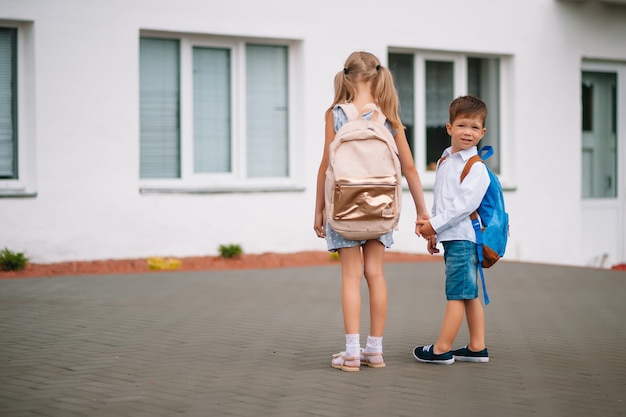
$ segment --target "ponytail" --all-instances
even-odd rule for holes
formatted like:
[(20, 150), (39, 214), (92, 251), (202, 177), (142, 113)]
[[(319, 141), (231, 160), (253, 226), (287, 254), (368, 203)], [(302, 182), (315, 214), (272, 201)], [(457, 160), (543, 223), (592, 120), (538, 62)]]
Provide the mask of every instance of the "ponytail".
[(394, 130), (398, 131), (404, 128), (399, 115), (399, 105), (398, 94), (393, 79), (392, 73), (388, 68), (381, 66), (377, 78), (373, 87), (374, 88), (373, 95), (378, 100), (378, 104), (382, 112), (387, 118)]
[(392, 75), (388, 68), (381, 65), (379, 61), (374, 55), (367, 52), (353, 52), (348, 58), (345, 63), (344, 68), (335, 75), (334, 82), (335, 96), (332, 104), (327, 111), (327, 115), (338, 103), (350, 102), (354, 99), (356, 91), (354, 82), (363, 79), (367, 81), (372, 81), (372, 94), (376, 100), (378, 105), (393, 129), (397, 131), (405, 128), (400, 119), (399, 112), (398, 95), (394, 84)]

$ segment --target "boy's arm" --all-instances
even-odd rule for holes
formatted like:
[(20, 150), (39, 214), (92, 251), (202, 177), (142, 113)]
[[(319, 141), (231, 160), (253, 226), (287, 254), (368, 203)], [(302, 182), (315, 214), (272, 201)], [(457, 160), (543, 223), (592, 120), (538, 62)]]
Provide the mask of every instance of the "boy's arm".
[(444, 207), (439, 207), (439, 213), (430, 219), (430, 224), (436, 233), (440, 233), (445, 230), (456, 225), (461, 221), (466, 218), (478, 208), (485, 194), (490, 183), (489, 175), (485, 166), (483, 163), (475, 163), (472, 167), (469, 173), (461, 183), (459, 187), (459, 191), (450, 202)]

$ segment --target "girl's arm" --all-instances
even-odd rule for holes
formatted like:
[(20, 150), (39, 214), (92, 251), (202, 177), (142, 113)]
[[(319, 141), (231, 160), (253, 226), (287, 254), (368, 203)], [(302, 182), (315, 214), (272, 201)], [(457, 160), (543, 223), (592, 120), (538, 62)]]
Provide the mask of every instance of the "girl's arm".
[(326, 236), (324, 217), (325, 203), (325, 181), (326, 171), (328, 164), (328, 152), (329, 146), (335, 136), (333, 112), (330, 110), (326, 113), (325, 132), (325, 141), (322, 159), (318, 171), (317, 180), (314, 225), (314, 229), (318, 237), (323, 238)]
[[(410, 192), (414, 201), (417, 215), (417, 220), (426, 220), (430, 218), (430, 215), (426, 207), (421, 180), (415, 166), (414, 160), (403, 129), (399, 129), (394, 138), (398, 148), (402, 172), (406, 179), (409, 187)], [(420, 230), (420, 226), (416, 224), (415, 232), (418, 236), (422, 235)]]

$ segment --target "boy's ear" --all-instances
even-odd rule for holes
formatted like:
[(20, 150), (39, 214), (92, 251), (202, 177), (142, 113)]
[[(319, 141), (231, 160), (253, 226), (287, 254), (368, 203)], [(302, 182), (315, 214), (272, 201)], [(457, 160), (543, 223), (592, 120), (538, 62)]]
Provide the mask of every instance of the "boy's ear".
[(446, 123), (446, 130), (448, 135), (451, 136), (452, 136), (452, 135), (451, 131), (452, 127), (450, 123)]

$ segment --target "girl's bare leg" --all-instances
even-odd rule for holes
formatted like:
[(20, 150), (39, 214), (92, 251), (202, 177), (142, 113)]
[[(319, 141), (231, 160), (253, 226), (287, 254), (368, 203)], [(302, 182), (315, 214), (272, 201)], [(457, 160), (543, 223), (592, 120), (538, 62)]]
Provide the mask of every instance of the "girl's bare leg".
[(339, 256), (341, 264), (342, 284), (341, 295), (345, 334), (358, 334), (360, 326), (361, 302), (360, 286), (363, 274), (361, 250), (359, 246), (356, 247), (344, 248), (339, 249)]
[(384, 273), (384, 254), (385, 248), (383, 244), (376, 240), (371, 240), (366, 242), (363, 248), (364, 268), (364, 274), (369, 288), (370, 306), (370, 336), (377, 337), (382, 337), (384, 332), (386, 320), (388, 299), (386, 283)]

